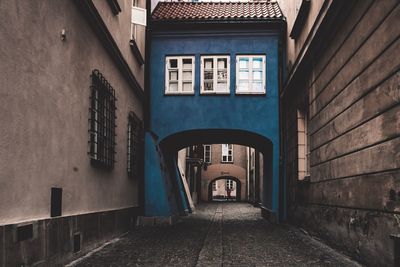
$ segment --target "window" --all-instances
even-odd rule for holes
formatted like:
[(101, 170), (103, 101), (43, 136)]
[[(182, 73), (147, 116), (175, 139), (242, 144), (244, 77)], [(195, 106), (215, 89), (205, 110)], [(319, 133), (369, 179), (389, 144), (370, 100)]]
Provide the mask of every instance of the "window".
[(201, 56), (201, 94), (219, 94), (217, 93), (230, 94), (229, 81), (229, 67), (230, 65), (229, 60), (229, 56)]
[(165, 94), (194, 94), (194, 64), (195, 58), (192, 56), (184, 56), (180, 57), (166, 57), (166, 83)]
[(254, 55), (250, 56), (237, 56), (236, 73), (236, 94), (264, 94), (266, 91), (266, 78), (265, 65), (266, 57), (262, 55)]
[(144, 144), (143, 127), (142, 122), (135, 114), (131, 112), (128, 117), (128, 136), (127, 159), (127, 172), (129, 177), (137, 177), (141, 175), (142, 165), (143, 164), (142, 160), (144, 156), (143, 153), (143, 148)]
[(255, 169), (255, 151), (254, 149), (250, 149), (251, 153), (250, 154), (251, 161), (250, 159), (250, 167), (251, 169)]
[(204, 162), (207, 163), (211, 163), (211, 145), (204, 145)]
[(298, 110), (297, 112), (298, 142), (298, 179), (303, 180), (310, 175), (310, 146), (308, 130), (308, 113)]
[(114, 164), (115, 144), (115, 130), (116, 126), (115, 121), (116, 117), (115, 112), (116, 108), (115, 103), (116, 102), (115, 91), (105, 78), (98, 70), (93, 70), (91, 77), (92, 81), (91, 90), (91, 95), (90, 99), (91, 105), (89, 110), (90, 114), (89, 123), (89, 154), (92, 164), (108, 168), (113, 168)]
[(217, 191), (217, 183), (215, 180), (212, 184), (212, 187), (213, 191)]
[(146, 26), (146, 9), (145, 9), (138, 7), (138, 0), (132, 0), (131, 25), (131, 39), (133, 40), (137, 40), (138, 28), (138, 27), (142, 26)]
[(233, 190), (234, 188), (233, 183), (235, 182), (232, 180), (228, 180), (230, 179), (226, 180), (226, 189)]
[(222, 162), (233, 162), (233, 145), (231, 144), (222, 144)]

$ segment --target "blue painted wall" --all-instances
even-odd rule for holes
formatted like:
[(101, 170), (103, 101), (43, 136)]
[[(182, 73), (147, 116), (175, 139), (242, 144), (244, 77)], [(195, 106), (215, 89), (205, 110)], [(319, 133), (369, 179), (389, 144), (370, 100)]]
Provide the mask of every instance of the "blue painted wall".
[[(156, 143), (160, 143), (164, 138), (183, 131), (201, 129), (222, 129), (243, 130), (261, 135), (272, 142), (271, 162), (272, 174), (270, 186), (267, 199), (264, 204), (274, 211), (278, 210), (279, 128), (278, 55), (279, 35), (278, 31), (252, 32), (225, 32), (221, 33), (213, 32), (198, 34), (193, 32), (160, 34), (153, 33), (150, 60), (150, 131), (158, 137)], [(266, 95), (235, 95), (236, 54), (259, 54), (266, 55)], [(230, 55), (230, 95), (200, 95), (200, 55)], [(172, 55), (188, 55), (195, 56), (195, 95), (165, 95), (165, 57)], [(157, 203), (170, 200), (160, 197), (166, 189), (154, 187), (155, 179), (167, 179), (157, 174), (158, 163), (146, 163), (146, 206), (146, 215), (161, 215), (169, 212), (160, 212), (160, 208), (163, 204), (158, 205), (153, 198), (157, 199)], [(155, 160), (150, 150), (146, 150), (146, 162)], [(151, 190), (147, 188), (151, 184)], [(148, 134), (146, 138), (151, 138)]]

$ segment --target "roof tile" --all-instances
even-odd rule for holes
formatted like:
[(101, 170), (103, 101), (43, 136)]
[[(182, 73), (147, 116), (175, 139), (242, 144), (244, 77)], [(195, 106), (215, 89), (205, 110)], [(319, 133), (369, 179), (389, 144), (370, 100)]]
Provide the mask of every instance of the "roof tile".
[(279, 19), (283, 18), (281, 10), (277, 2), (268, 0), (261, 1), (243, 2), (159, 2), (152, 14), (152, 19), (155, 21), (184, 21), (207, 20), (255, 19)]

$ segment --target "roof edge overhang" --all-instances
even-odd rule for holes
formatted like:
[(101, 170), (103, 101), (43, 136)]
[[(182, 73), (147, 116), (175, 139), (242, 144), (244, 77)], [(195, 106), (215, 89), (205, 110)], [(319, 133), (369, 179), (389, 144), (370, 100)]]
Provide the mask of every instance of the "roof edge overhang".
[[(218, 20), (209, 20), (211, 19), (203, 20), (156, 20), (152, 20), (152, 30), (172, 30), (191, 29), (196, 30), (200, 29), (207, 28), (211, 30), (218, 28), (229, 28), (235, 26), (241, 28), (247, 28), (256, 26), (257, 28), (272, 29), (279, 29), (282, 23), (286, 23), (285, 16), (281, 18), (258, 19), (234, 19), (226, 20), (228, 19)], [(209, 28), (211, 24), (214, 28)]]

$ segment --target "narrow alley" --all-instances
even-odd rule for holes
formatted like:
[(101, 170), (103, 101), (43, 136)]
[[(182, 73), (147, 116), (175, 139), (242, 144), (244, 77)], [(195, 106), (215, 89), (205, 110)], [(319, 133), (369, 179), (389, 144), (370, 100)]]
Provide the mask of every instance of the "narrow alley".
[(200, 204), (195, 213), (183, 218), (176, 225), (145, 228), (134, 231), (87, 257), (76, 262), (74, 266), (224, 266), (358, 266), (358, 264), (318, 242), (293, 227), (285, 225), (277, 225), (269, 223), (260, 216), (260, 210), (247, 203), (231, 203)]

